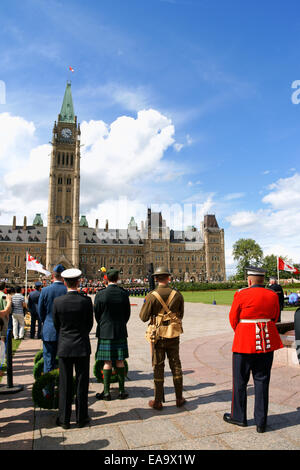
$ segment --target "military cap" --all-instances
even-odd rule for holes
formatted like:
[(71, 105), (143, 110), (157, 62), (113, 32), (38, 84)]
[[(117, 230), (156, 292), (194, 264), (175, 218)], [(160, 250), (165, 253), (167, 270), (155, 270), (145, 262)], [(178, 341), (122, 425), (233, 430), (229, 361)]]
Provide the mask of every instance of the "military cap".
[(65, 267), (61, 264), (56, 265), (53, 269), (53, 272), (60, 273), (62, 273), (65, 269)]
[(38, 280), (35, 284), (36, 289), (37, 288), (42, 286), (42, 283), (39, 281)]
[(264, 269), (256, 267), (250, 266), (246, 268), (247, 276), (265, 276), (266, 271)]
[(73, 269), (68, 269), (63, 271), (61, 274), (61, 276), (65, 279), (75, 279), (79, 278), (82, 274), (82, 271), (78, 270), (80, 269), (75, 269), (71, 268)]
[(119, 274), (119, 270), (112, 268), (113, 269), (109, 269), (106, 273), (107, 279), (110, 280), (115, 276)]
[(152, 276), (165, 275), (170, 275), (170, 273), (168, 269), (164, 266), (159, 266), (159, 267), (155, 269), (154, 274), (153, 272)]

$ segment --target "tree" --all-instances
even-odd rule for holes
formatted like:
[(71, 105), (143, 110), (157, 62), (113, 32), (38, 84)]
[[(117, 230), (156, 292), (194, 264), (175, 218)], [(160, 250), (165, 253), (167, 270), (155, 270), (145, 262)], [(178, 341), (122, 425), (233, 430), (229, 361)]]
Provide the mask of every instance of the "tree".
[(266, 273), (265, 277), (267, 281), (270, 277), (274, 277), (277, 278), (277, 256), (272, 254), (270, 255), (268, 255), (263, 258), (262, 267), (266, 272)]
[(246, 275), (245, 268), (250, 265), (261, 266), (263, 256), (263, 252), (260, 246), (252, 239), (239, 239), (233, 246), (233, 257), (236, 262), (237, 260), (237, 279), (245, 279)]

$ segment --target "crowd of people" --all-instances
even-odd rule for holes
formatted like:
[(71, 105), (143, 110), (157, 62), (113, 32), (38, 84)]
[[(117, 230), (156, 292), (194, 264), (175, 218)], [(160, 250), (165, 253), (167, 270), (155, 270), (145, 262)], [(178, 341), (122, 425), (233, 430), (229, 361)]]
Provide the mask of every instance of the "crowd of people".
[[(76, 379), (76, 422), (80, 428), (90, 423), (88, 411), (88, 395), (91, 347), (90, 334), (95, 319), (97, 324), (96, 335), (98, 339), (96, 359), (103, 363), (103, 391), (95, 395), (98, 400), (111, 401), (110, 388), (112, 369), (116, 368), (119, 385), (118, 399), (123, 400), (129, 397), (125, 387), (125, 360), (129, 357), (127, 324), (130, 318), (130, 294), (146, 295), (140, 313), (141, 322), (149, 322), (146, 336), (151, 346), (154, 386), (154, 399), (148, 403), (151, 408), (161, 411), (164, 401), (164, 363), (167, 356), (173, 378), (177, 407), (184, 406), (182, 370), (179, 349), (184, 311), (184, 302), (182, 294), (170, 286), (171, 276), (167, 268), (159, 266), (152, 275), (157, 282), (156, 288), (150, 291), (144, 286), (125, 289), (119, 284), (119, 272), (111, 268), (105, 275), (101, 285), (87, 287), (96, 289), (94, 304), (82, 285), (81, 271), (77, 269), (66, 269), (60, 264), (53, 269), (53, 282), (45, 287), (38, 281), (30, 292), (26, 302), (21, 287), (7, 288), (4, 281), (0, 283), (0, 317), (1, 340), (5, 340), (6, 332), (11, 329), (15, 338), (24, 338), (24, 312), (28, 309), (31, 315), (30, 337), (35, 338), (37, 322), (37, 337), (43, 340), (44, 374), (57, 368), (57, 356), (60, 377), (59, 382), (59, 410), (56, 424), (67, 430), (70, 426), (72, 404), (74, 367)], [(267, 424), (269, 384), (274, 351), (283, 347), (276, 325), (280, 318), (284, 295), (281, 286), (272, 278), (266, 289), (264, 282), (265, 273), (261, 268), (249, 267), (247, 271), (248, 287), (235, 293), (228, 319), (235, 334), (232, 348), (233, 358), (233, 388), (231, 413), (225, 413), (223, 418), (227, 423), (247, 427), (247, 386), (251, 371), (254, 379), (255, 410), (254, 415), (258, 432), (264, 432)], [(52, 391), (46, 387), (43, 391), (46, 397)]]

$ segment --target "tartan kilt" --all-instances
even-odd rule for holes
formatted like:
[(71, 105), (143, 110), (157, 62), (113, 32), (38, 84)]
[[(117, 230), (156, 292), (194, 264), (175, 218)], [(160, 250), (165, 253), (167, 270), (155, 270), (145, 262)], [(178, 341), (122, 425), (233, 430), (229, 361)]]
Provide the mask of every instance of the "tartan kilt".
[(98, 341), (98, 345), (96, 355), (96, 360), (105, 361), (114, 361), (118, 360), (122, 361), (129, 357), (128, 348), (127, 338), (123, 339), (101, 339), (101, 337)]

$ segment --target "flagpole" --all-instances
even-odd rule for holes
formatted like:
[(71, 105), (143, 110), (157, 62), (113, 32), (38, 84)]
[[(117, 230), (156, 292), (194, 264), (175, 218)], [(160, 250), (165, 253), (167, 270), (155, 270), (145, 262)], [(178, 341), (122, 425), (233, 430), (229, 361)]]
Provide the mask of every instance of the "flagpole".
[(277, 273), (278, 285), (279, 283), (279, 258), (277, 255)]
[(25, 300), (27, 297), (27, 291), (28, 275), (27, 265), (28, 257), (28, 252), (26, 252), (26, 270), (25, 285)]

